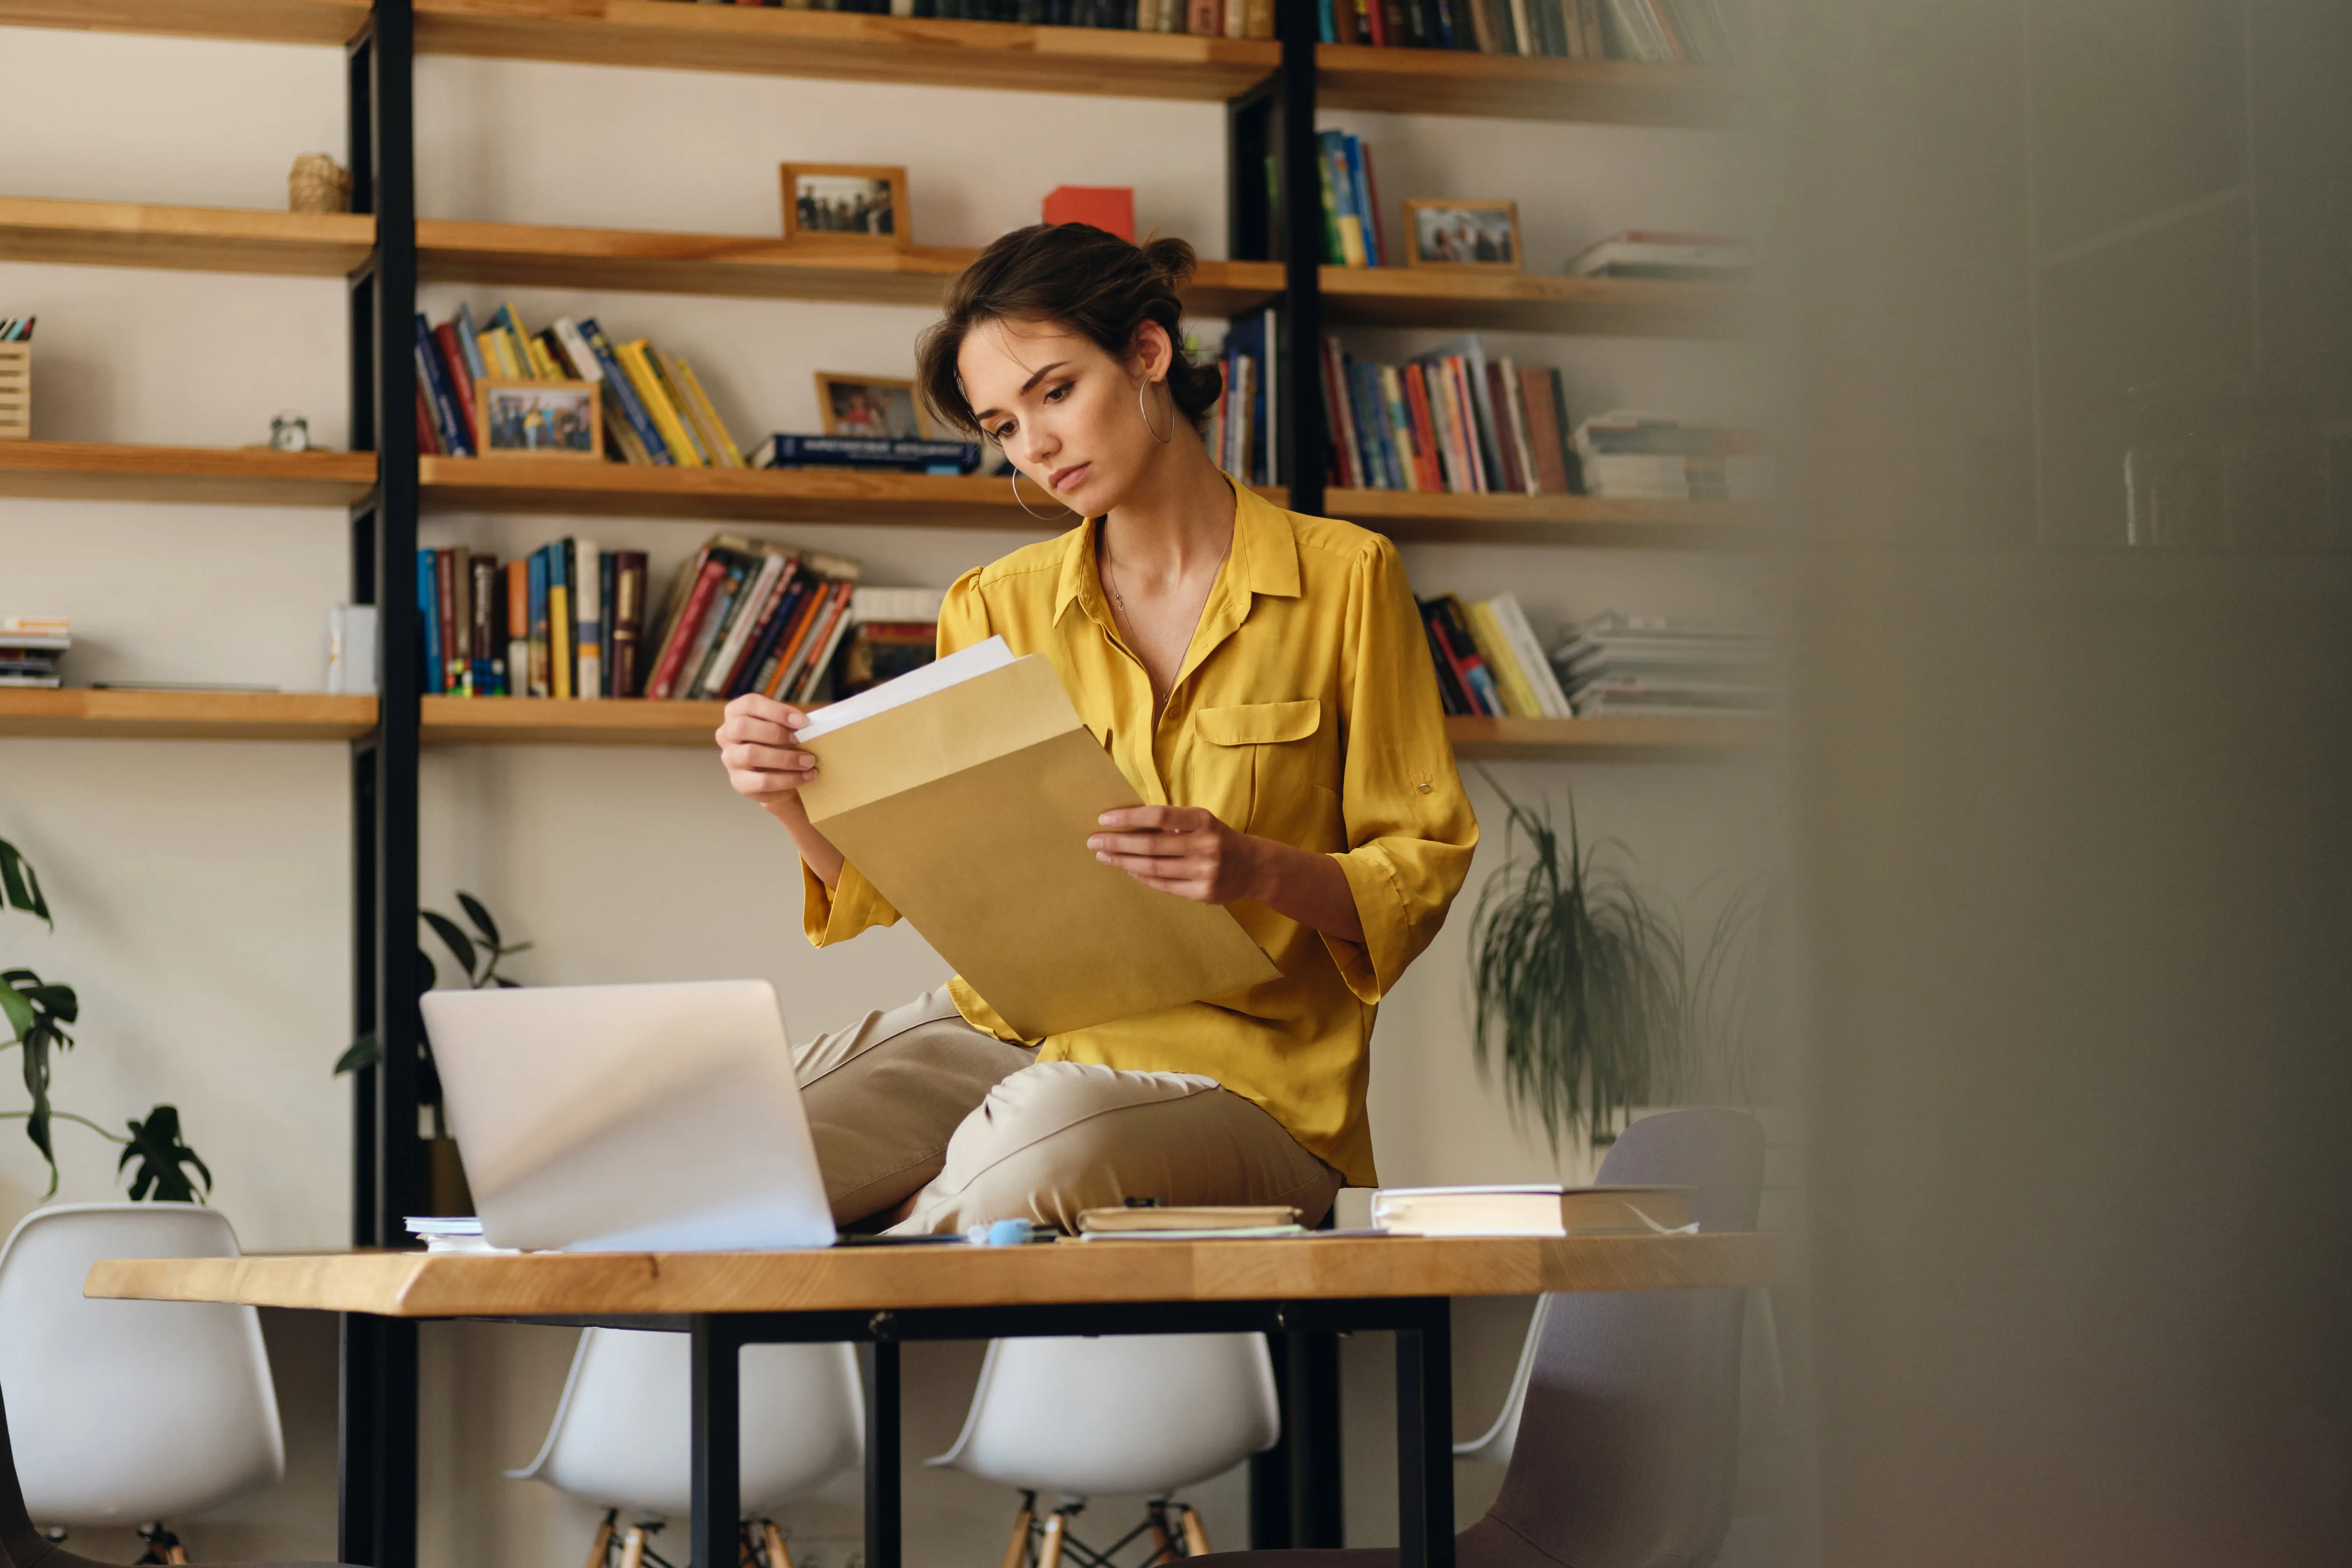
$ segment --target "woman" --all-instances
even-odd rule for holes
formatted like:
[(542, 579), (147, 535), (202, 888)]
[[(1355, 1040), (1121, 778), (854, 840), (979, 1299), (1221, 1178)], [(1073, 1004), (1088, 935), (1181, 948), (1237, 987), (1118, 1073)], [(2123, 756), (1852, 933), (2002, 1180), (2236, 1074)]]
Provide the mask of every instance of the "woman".
[[(1436, 931), (1466, 871), (1477, 831), (1453, 763), (1421, 622), (1393, 546), (1348, 523), (1282, 511), (1218, 471), (1199, 433), (1219, 394), (1220, 374), (1181, 355), (1177, 287), (1193, 266), (1189, 246), (1163, 238), (1140, 247), (1085, 225), (1038, 226), (1003, 236), (962, 273), (919, 353), (923, 393), (946, 421), (998, 444), (1024, 478), (1086, 521), (1066, 534), (964, 574), (947, 593), (938, 632), (942, 655), (992, 636), (1051, 658), (1080, 714), (1150, 805), (1107, 814), (1089, 843), (1100, 861), (1169, 896), (1227, 906), (1282, 975), (1242, 992), (1045, 1039), (1023, 1042), (962, 980), (797, 1049), (796, 1064), (836, 1219), (924, 1233), (1022, 1216), (1075, 1230), (1078, 1210), (1143, 1195), (1170, 1204), (1288, 1204), (1318, 1222), (1340, 1185), (1375, 1183), (1364, 1100), (1375, 1005)], [(816, 763), (793, 743), (801, 710), (750, 695), (730, 702), (717, 738), (731, 785), (782, 822), (801, 851), (807, 936), (824, 947), (898, 915), (811, 823), (796, 792)]]

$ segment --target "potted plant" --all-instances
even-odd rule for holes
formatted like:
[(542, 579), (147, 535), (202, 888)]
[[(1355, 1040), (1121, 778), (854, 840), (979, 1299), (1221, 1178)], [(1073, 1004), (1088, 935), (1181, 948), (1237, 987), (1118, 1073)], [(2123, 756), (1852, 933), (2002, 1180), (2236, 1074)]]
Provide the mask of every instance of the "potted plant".
[[(470, 933), (449, 917), (432, 910), (420, 910), (420, 918), (438, 937), (471, 988), (520, 988), (520, 982), (499, 972), (501, 961), (530, 950), (530, 942), (506, 945), (493, 915), (478, 899), (460, 889), (456, 896), (473, 929)], [(427, 1152), (428, 1207), (435, 1215), (471, 1215), (473, 1206), (456, 1143), (446, 1131), (438, 1077), (427, 1042), (420, 1032), (418, 1101), (430, 1110), (433, 1131)], [(339, 1057), (333, 1070), (338, 1075), (374, 1066), (382, 1058), (381, 1038), (373, 1031), (362, 1035)], [(440, 974), (430, 956), (420, 947), (418, 953), (419, 994), (436, 988)]]
[[(71, 986), (47, 981), (28, 967), (0, 971), (0, 1017), (9, 1031), (0, 1048), (19, 1050), (21, 1075), (29, 1102), (26, 1110), (0, 1111), (0, 1120), (24, 1120), (27, 1135), (47, 1164), (50, 1180), (45, 1197), (55, 1196), (60, 1179), (51, 1134), (56, 1121), (74, 1122), (121, 1146), (117, 1173), (128, 1173), (130, 1196), (134, 1200), (203, 1202), (213, 1180), (205, 1163), (183, 1141), (179, 1112), (172, 1104), (156, 1104), (146, 1118), (127, 1121), (128, 1136), (115, 1134), (88, 1117), (55, 1107), (49, 1095), (55, 1056), (74, 1046), (68, 1026), (79, 1023), (79, 999)], [(54, 931), (54, 921), (33, 866), (13, 844), (0, 838), (0, 910), (13, 910), (38, 918)], [(202, 1184), (202, 1194), (188, 1173), (191, 1167)]]

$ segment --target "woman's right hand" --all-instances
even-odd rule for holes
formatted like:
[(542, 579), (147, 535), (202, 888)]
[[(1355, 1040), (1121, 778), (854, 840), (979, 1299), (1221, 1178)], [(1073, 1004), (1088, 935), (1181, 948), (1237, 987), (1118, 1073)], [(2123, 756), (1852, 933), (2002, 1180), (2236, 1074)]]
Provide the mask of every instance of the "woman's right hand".
[(757, 694), (746, 694), (730, 701), (715, 737), (732, 789), (768, 808), (796, 801), (796, 790), (814, 774), (817, 759), (793, 743), (796, 731), (809, 721), (804, 710)]

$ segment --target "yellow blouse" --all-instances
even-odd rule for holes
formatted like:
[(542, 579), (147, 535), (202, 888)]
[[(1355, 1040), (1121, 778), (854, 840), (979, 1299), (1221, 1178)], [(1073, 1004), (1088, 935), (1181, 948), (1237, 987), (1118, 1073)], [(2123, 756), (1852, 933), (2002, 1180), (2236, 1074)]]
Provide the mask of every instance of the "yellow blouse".
[[(1281, 972), (1280, 979), (1210, 1000), (1048, 1037), (1038, 1058), (1205, 1074), (1266, 1110), (1305, 1146), (1358, 1186), (1376, 1184), (1365, 1102), (1375, 1005), (1437, 932), (1470, 865), (1478, 830), (1454, 765), (1422, 623), (1394, 545), (1345, 521), (1289, 513), (1239, 486), (1233, 548), (1210, 594), (1164, 712), (1154, 725), (1149, 676), (1118, 635), (1095, 565), (1092, 521), (964, 574), (947, 594), (938, 633), (941, 655), (1000, 634), (1017, 656), (1039, 651), (1051, 658), (1078, 712), (1147, 802), (1202, 806), (1244, 832), (1335, 855), (1347, 879), (1368, 940), (1360, 944), (1322, 934), (1251, 900), (1228, 907)], [(900, 917), (853, 865), (832, 891), (804, 869), (804, 929), (820, 948)], [(1000, 1037), (1017, 1037), (960, 976), (950, 984), (964, 1017)]]

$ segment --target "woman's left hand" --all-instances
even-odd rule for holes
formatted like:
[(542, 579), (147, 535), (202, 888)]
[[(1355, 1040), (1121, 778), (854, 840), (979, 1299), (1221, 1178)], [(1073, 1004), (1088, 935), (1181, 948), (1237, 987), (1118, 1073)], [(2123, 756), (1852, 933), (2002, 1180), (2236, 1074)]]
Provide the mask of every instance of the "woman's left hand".
[(1266, 843), (1230, 827), (1205, 808), (1166, 805), (1143, 805), (1104, 812), (1097, 821), (1108, 831), (1090, 837), (1087, 843), (1100, 863), (1119, 868), (1139, 882), (1181, 898), (1220, 906), (1251, 896), (1264, 860), (1258, 850)]

